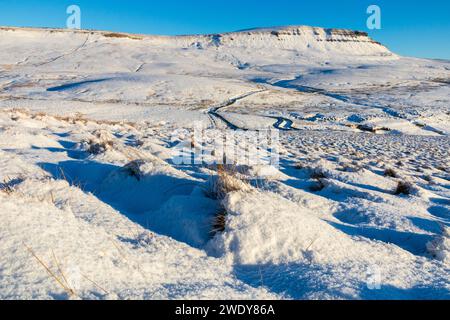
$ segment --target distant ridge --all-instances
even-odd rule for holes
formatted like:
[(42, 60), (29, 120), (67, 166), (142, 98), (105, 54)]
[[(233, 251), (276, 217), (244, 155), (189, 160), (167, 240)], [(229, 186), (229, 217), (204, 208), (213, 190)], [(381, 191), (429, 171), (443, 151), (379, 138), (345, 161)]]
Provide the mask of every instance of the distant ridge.
[(22, 27), (0, 26), (0, 30), (5, 31), (37, 31), (60, 32), (95, 33), (106, 35), (110, 34), (123, 35), (123, 37), (129, 36), (142, 37), (205, 37), (217, 35), (246, 34), (261, 34), (265, 33), (278, 34), (292, 34), (299, 33), (300, 30), (312, 30), (317, 32), (322, 30), (331, 35), (345, 35), (364, 36), (368, 36), (367, 32), (358, 31), (349, 29), (331, 28), (316, 27), (301, 25), (294, 25), (290, 26), (262, 27), (243, 29), (235, 31), (218, 33), (192, 34), (167, 35), (149, 34), (139, 34), (104, 30), (86, 29), (72, 29), (62, 28), (40, 27)]
[(230, 32), (212, 34), (178, 35), (171, 36), (163, 35), (156, 35), (136, 34), (120, 32), (79, 29), (81, 30), (50, 28), (8, 27), (0, 27), (0, 31), (25, 32), (40, 32), (44, 35), (58, 33), (83, 35), (84, 34), (92, 35), (101, 38), (140, 40), (149, 41), (153, 45), (203, 49), (214, 48), (246, 48), (258, 50), (262, 49), (267, 50), (277, 49), (282, 50), (294, 50), (302, 52), (310, 52), (314, 54), (326, 54), (352, 56), (368, 56), (381, 57), (394, 56), (388, 49), (378, 42), (370, 38), (366, 32), (343, 29), (302, 26), (282, 26), (280, 27), (258, 28), (241, 30)]

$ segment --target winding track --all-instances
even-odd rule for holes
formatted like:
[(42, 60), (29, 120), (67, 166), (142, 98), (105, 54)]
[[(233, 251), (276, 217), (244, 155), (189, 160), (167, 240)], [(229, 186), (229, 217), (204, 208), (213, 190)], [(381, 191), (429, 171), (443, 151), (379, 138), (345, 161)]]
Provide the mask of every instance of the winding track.
[(289, 119), (282, 117), (269, 117), (277, 120), (274, 126), (276, 129), (284, 131), (299, 130), (299, 129), (292, 127), (293, 125), (293, 121)]
[(62, 58), (70, 55), (75, 53), (85, 47), (88, 41), (89, 41), (90, 36), (89, 33), (86, 37), (85, 41), (82, 44), (70, 51), (62, 54), (49, 60), (39, 63), (33, 65), (34, 67), (38, 67), (49, 64), (58, 60)]
[[(223, 123), (228, 129), (235, 130), (242, 130), (247, 131), (248, 129), (239, 127), (228, 120), (220, 113), (220, 109), (221, 110), (234, 104), (238, 101), (248, 97), (255, 94), (263, 92), (269, 90), (266, 88), (256, 91), (249, 92), (234, 98), (229, 99), (215, 106), (210, 107), (207, 112), (211, 122), (212, 128), (218, 128), (219, 124), (218, 122)], [(276, 120), (273, 126), (279, 130), (285, 131), (298, 130), (298, 129), (293, 127), (293, 121), (289, 119), (282, 117), (273, 117), (269, 116), (266, 118), (271, 118)]]
[(228, 120), (222, 115), (221, 115), (219, 111), (224, 108), (225, 108), (234, 104), (238, 101), (248, 97), (255, 94), (267, 91), (267, 89), (263, 89), (259, 90), (246, 93), (237, 97), (232, 98), (225, 101), (217, 105), (213, 106), (208, 109), (207, 113), (210, 119), (213, 128), (217, 128), (218, 124), (217, 120), (226, 125), (226, 127), (232, 130), (246, 130), (248, 129), (241, 128), (232, 123)]

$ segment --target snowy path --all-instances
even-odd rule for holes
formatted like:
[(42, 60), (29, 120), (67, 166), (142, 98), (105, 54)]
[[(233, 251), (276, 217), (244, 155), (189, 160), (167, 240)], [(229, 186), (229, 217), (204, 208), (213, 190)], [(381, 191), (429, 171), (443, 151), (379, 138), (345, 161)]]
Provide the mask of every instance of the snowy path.
[(229, 99), (223, 102), (218, 105), (210, 107), (207, 113), (211, 120), (212, 128), (217, 128), (217, 121), (223, 122), (226, 126), (228, 128), (232, 130), (245, 130), (244, 128), (240, 128), (232, 123), (223, 116), (220, 112), (223, 109), (233, 105), (238, 101), (246, 98), (255, 94), (260, 93), (267, 90), (263, 89), (262, 90), (254, 91), (246, 93), (234, 98)]
[(289, 119), (281, 117), (276, 117), (278, 118), (273, 118), (277, 120), (274, 126), (277, 129), (287, 131), (291, 130), (295, 130), (297, 129), (293, 128), (293, 121)]

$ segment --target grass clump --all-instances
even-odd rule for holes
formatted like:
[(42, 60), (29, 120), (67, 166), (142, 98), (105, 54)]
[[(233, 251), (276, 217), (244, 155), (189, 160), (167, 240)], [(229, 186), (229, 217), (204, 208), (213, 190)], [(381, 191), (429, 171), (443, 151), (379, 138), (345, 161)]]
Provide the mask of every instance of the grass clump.
[(211, 187), (207, 195), (208, 196), (219, 201), (219, 207), (213, 219), (211, 229), (211, 235), (213, 236), (218, 233), (225, 231), (226, 227), (226, 222), (228, 213), (226, 208), (223, 203), (223, 201), (227, 195), (233, 192), (243, 191), (248, 192), (251, 190), (251, 186), (241, 173), (239, 173), (236, 166), (218, 164), (216, 169), (217, 173), (217, 177), (213, 182)]
[(113, 144), (111, 141), (107, 141), (97, 142), (91, 140), (90, 142), (89, 140), (89, 145), (88, 152), (91, 154), (96, 155), (105, 153), (107, 150), (111, 150), (113, 146)]
[(326, 176), (324, 172), (318, 168), (313, 168), (309, 178), (317, 180), (324, 179), (326, 178)]
[(309, 187), (312, 192), (317, 192), (322, 191), (325, 187), (325, 181), (327, 177), (324, 171), (319, 168), (310, 168), (311, 172), (309, 177), (313, 180), (313, 184)]
[(24, 179), (19, 177), (20, 178), (16, 178), (12, 179), (8, 177), (7, 177), (5, 178), (4, 178), (3, 182), (0, 182), (0, 192), (7, 193), (5, 194), (9, 195), (13, 194), (16, 190), (15, 186), (16, 186), (24, 181)]
[(414, 188), (412, 184), (409, 182), (403, 181), (399, 181), (397, 186), (394, 192), (395, 195), (409, 195), (413, 192)]
[(141, 159), (136, 159), (138, 160), (134, 160), (124, 166), (123, 169), (129, 176), (133, 177), (138, 181), (140, 181), (143, 177), (143, 173), (141, 168), (146, 162), (145, 160)]
[(225, 208), (221, 207), (219, 211), (216, 214), (213, 220), (211, 234), (214, 235), (218, 233), (224, 232), (226, 228), (227, 212)]
[(389, 168), (384, 171), (384, 176), (387, 177), (397, 178), (398, 176), (397, 172), (393, 169), (391, 168)]
[(95, 138), (89, 139), (87, 142), (87, 152), (91, 154), (96, 155), (102, 154), (109, 150), (112, 150), (114, 147), (114, 143), (113, 136), (108, 132), (103, 130), (99, 130), (95, 132), (94, 133)]
[(212, 182), (212, 187), (209, 193), (209, 197), (219, 200), (223, 200), (229, 193), (237, 191), (249, 191), (251, 188), (249, 184), (240, 172), (238, 171), (236, 166), (218, 164), (216, 169), (217, 173), (217, 178)]
[(14, 189), (10, 182), (6, 179), (1, 183), (0, 184), (0, 190), (8, 195), (12, 194), (14, 191)]

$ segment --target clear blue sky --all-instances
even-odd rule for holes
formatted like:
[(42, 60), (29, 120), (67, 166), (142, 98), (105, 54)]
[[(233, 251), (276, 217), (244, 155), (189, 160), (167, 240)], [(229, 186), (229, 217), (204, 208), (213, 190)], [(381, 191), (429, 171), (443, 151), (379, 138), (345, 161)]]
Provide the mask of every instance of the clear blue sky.
[[(82, 11), (82, 28), (152, 34), (172, 34), (217, 33), (255, 27), (287, 25), (309, 25), (326, 27), (349, 28), (368, 32), (372, 37), (386, 45), (392, 50), (403, 55), (422, 57), (450, 59), (450, 0), (444, 0), (325, 0), (188, 0), (140, 1), (126, 0), (0, 0), (0, 26), (65, 27), (67, 16), (66, 11), (67, 5), (78, 4)], [(366, 9), (371, 4), (378, 4), (382, 10), (382, 30), (367, 30), (366, 23), (367, 18)]]

